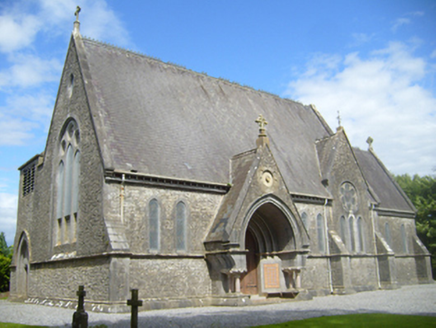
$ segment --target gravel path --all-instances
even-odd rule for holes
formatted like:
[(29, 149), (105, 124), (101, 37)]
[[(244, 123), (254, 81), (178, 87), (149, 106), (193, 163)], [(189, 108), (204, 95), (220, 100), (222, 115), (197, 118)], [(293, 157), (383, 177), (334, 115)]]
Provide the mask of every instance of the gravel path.
[[(436, 284), (424, 285), (406, 286), (396, 290), (367, 292), (363, 292), (351, 295), (318, 297), (308, 301), (292, 301), (283, 303), (257, 306), (235, 307), (211, 307), (148, 311), (139, 313), (139, 327), (187, 327), (191, 328), (200, 327), (211, 327), (215, 328), (228, 327), (247, 327), (331, 315), (379, 312), (385, 313), (408, 314), (436, 316)], [(46, 325), (52, 327), (70, 327), (74, 310), (37, 305), (10, 302), (5, 300), (0, 300), (0, 321), (37, 325)], [(89, 318), (89, 326), (105, 324), (109, 327), (130, 327), (130, 314), (109, 314), (88, 312)]]

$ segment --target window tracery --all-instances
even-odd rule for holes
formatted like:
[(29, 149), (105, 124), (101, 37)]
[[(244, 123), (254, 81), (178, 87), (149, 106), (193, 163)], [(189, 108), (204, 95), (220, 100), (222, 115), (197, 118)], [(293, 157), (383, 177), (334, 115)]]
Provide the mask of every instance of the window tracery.
[(76, 241), (76, 231), (78, 215), (80, 163), (81, 156), (80, 149), (80, 135), (77, 123), (73, 120), (69, 120), (60, 140), (58, 153), (59, 157), (59, 162), (57, 170), (57, 177), (56, 181), (57, 187), (56, 216), (57, 223), (56, 242), (57, 245), (68, 243), (72, 243)]

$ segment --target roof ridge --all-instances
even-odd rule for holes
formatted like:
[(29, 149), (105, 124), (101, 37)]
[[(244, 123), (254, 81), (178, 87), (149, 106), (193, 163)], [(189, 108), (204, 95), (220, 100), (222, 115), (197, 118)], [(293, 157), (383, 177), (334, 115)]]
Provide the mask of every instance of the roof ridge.
[(226, 78), (220, 77), (216, 77), (209, 75), (205, 72), (199, 72), (188, 68), (182, 65), (168, 61), (166, 62), (159, 58), (154, 56), (148, 55), (139, 51), (136, 51), (118, 46), (110, 43), (98, 40), (88, 37), (82, 35), (82, 39), (88, 41), (123, 51), (150, 60), (174, 67), (197, 75), (202, 76), (233, 85), (240, 88), (250, 91), (268, 95), (281, 100), (288, 101), (295, 103), (300, 104), (304, 106), (301, 102), (288, 98), (282, 97), (276, 94), (261, 89), (257, 89), (248, 85), (245, 85), (235, 81), (232, 81)]

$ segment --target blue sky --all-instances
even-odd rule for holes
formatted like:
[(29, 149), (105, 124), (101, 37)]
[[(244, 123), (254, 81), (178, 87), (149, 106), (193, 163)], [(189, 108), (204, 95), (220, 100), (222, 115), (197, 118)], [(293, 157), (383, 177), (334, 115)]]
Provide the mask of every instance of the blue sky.
[(340, 111), (342, 124), (353, 145), (365, 149), (368, 135), (374, 138), (373, 147), (390, 171), (396, 174), (435, 174), (436, 160), (436, 1), (413, 0), (353, 1), (260, 1), (252, 0), (188, 1), (40, 0), (0, 0), (0, 230), (6, 233), (8, 244), (12, 244), (15, 231), (19, 176), (17, 168), (44, 148), (64, 60), (73, 25), (75, 7), (81, 5), (80, 19), (82, 35), (136, 51), (201, 72), (316, 106), (333, 129), (337, 127), (337, 112)]

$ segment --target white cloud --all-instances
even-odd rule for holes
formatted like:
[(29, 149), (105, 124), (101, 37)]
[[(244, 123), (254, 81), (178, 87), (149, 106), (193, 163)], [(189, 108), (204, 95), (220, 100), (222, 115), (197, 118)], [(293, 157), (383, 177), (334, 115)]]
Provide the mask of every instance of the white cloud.
[(9, 61), (13, 64), (8, 69), (0, 72), (0, 88), (23, 87), (31, 87), (40, 85), (46, 82), (57, 82), (59, 81), (62, 68), (62, 64), (57, 58), (53, 58), (46, 60), (33, 55), (29, 55), (17, 54)]
[(43, 91), (23, 94), (18, 95), (16, 94), (7, 98), (5, 107), (0, 107), (0, 145), (24, 145), (30, 140), (34, 140), (36, 130), (42, 130), (46, 133), (48, 130), (55, 100), (55, 96)]
[(366, 43), (370, 42), (373, 39), (374, 35), (375, 34), (369, 35), (365, 33), (353, 33), (352, 36), (354, 40), (354, 42), (350, 45), (353, 46), (359, 46)]
[(88, 36), (97, 39), (110, 40), (114, 43), (126, 46), (129, 42), (128, 34), (121, 21), (107, 5), (106, 1), (102, 0), (81, 0), (77, 1), (71, 0), (42, 0), (30, 1), (20, 0), (18, 1), (11, 1), (6, 5), (0, 6), (0, 43), (0, 52), (6, 53), (10, 53), (24, 49), (33, 45), (38, 33), (44, 33), (44, 38), (51, 38), (60, 34), (67, 33), (71, 33), (75, 19), (74, 14), (77, 4), (82, 8), (80, 19), (82, 27), (81, 29)]
[(301, 77), (290, 83), (286, 95), (306, 103), (314, 103), (331, 126), (337, 126), (337, 111), (340, 111), (343, 125), (353, 145), (366, 148), (365, 140), (369, 134), (375, 139), (374, 148), (386, 165), (396, 174), (405, 173), (431, 174), (436, 162), (436, 144), (433, 139), (436, 134), (436, 99), (431, 92), (419, 85), (425, 78), (427, 73), (425, 60), (414, 56), (411, 49), (401, 43), (390, 43), (386, 48), (374, 52), (365, 60), (357, 53), (351, 53), (337, 61), (325, 63), (324, 59), (332, 56), (315, 56)]
[(398, 18), (394, 23), (391, 29), (394, 32), (396, 32), (398, 28), (404, 25), (410, 24), (411, 20), (408, 18)]
[(0, 192), (0, 232), (4, 232), (5, 234), (8, 245), (12, 245), (15, 235), (16, 226), (17, 208), (18, 196), (6, 193)]
[(127, 31), (120, 20), (111, 9), (108, 8), (106, 1), (99, 0), (97, 1), (90, 1), (85, 4), (81, 5), (82, 9), (80, 18), (81, 24), (81, 34), (100, 40), (106, 40), (113, 44), (116, 44), (121, 46), (125, 46), (129, 45), (130, 39)]
[(24, 15), (4, 14), (0, 16), (0, 37), (0, 51), (9, 53), (21, 49), (30, 45), (34, 40), (36, 34), (41, 26), (41, 22), (33, 15)]
[(37, 124), (31, 122), (25, 121), (18, 117), (11, 117), (0, 113), (0, 146), (9, 145), (23, 145), (34, 137), (32, 130), (37, 127)]

